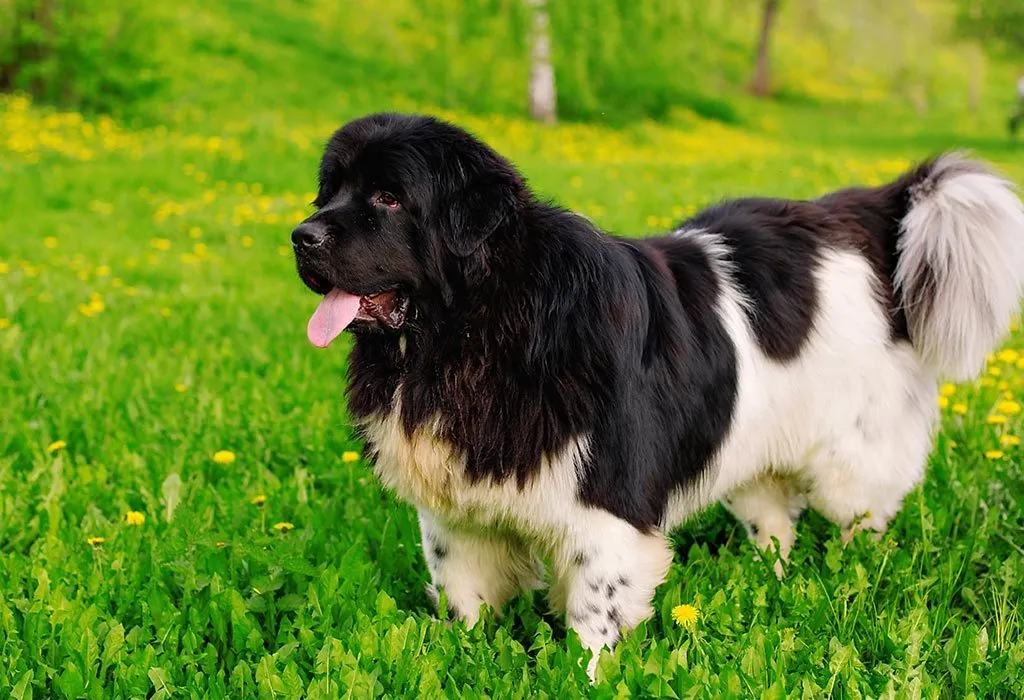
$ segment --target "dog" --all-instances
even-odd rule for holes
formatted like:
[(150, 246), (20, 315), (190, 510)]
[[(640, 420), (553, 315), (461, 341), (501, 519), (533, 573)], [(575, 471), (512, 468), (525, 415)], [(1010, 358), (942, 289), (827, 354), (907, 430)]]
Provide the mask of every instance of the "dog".
[(938, 381), (974, 378), (1018, 310), (1024, 277), (1024, 209), (1011, 184), (988, 166), (954, 152), (931, 158), (884, 187), (844, 189), (810, 201), (746, 197), (712, 205), (663, 235), (638, 240), (608, 235), (582, 216), (538, 198), (510, 162), (462, 128), (428, 116), (381, 113), (350, 121), (331, 136), (320, 163), (316, 211), (291, 233), (299, 277), (322, 298), (307, 326), (308, 341), (325, 348), (344, 330), (355, 334), (348, 367), (347, 403), (381, 483), (417, 509), (433, 597), (444, 589), (450, 614), (472, 626), (484, 604), (497, 609), (516, 592), (543, 586), (542, 554), (552, 563), (550, 598), (591, 654), (588, 670), (593, 678), (598, 653), (652, 613), (651, 600), (673, 559), (666, 533), (714, 501), (721, 501), (783, 573), (801, 511), (811, 506), (840, 527), (845, 539), (861, 528), (881, 534), (924, 473), (936, 425)]

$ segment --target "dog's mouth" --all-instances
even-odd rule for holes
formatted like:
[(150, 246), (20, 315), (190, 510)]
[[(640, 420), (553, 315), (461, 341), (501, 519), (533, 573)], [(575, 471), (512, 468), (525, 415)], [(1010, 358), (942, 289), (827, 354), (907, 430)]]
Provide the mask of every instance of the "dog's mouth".
[(310, 288), (325, 295), (307, 324), (307, 337), (314, 346), (325, 348), (348, 328), (379, 328), (397, 330), (403, 326), (409, 306), (409, 298), (397, 290), (392, 289), (364, 295), (351, 293), (334, 286), (330, 282), (314, 273), (304, 272), (302, 276)]

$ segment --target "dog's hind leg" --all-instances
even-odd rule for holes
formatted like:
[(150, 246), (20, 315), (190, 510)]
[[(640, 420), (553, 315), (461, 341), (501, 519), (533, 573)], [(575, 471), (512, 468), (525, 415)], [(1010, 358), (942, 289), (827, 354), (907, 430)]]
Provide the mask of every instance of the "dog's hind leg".
[(873, 531), (879, 537), (900, 509), (905, 495), (922, 480), (932, 443), (932, 424), (937, 410), (934, 383), (908, 383), (902, 392), (893, 391), (892, 400), (865, 406), (854, 427), (841, 433), (820, 448), (807, 465), (809, 504), (841, 528), (843, 541), (848, 543), (859, 530)]
[(806, 506), (806, 497), (789, 476), (777, 474), (763, 474), (755, 479), (732, 490), (722, 501), (723, 505), (734, 514), (745, 527), (749, 537), (763, 551), (774, 551), (774, 540), (778, 542), (778, 558), (775, 563), (775, 573), (780, 579), (784, 573), (783, 562), (788, 560), (796, 535), (796, 524), (802, 511)]
[(542, 584), (543, 567), (525, 544), (511, 537), (496, 533), (466, 532), (452, 529), (431, 513), (421, 509), (419, 515), (424, 555), (432, 578), (427, 594), (437, 603), (440, 588), (446, 592), (449, 616), (465, 621), (468, 626), (473, 626), (478, 620), (482, 603), (492, 607), (499, 614), (504, 603), (519, 590), (539, 588)]
[(566, 613), (567, 625), (576, 631), (583, 645), (594, 652), (587, 670), (593, 680), (600, 651), (603, 647), (613, 648), (622, 634), (652, 614), (651, 602), (656, 588), (663, 580), (671, 563), (672, 552), (664, 536), (656, 532), (646, 533), (603, 510), (589, 509), (566, 540), (560, 543), (555, 553), (556, 580), (551, 592), (552, 605)]

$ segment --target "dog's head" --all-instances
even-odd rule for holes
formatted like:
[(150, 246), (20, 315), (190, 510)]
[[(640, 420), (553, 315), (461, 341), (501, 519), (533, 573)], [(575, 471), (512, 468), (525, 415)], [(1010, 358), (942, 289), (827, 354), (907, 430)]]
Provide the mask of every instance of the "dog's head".
[(514, 230), (528, 192), (520, 176), (506, 160), (461, 129), (429, 117), (377, 113), (348, 123), (331, 137), (321, 161), (315, 213), (297, 226), (291, 235), (299, 274), (309, 288), (325, 297), (309, 322), (308, 333), (311, 343), (324, 348), (346, 328), (362, 331), (394, 331), (400, 329), (419, 303), (435, 305), (452, 301), (452, 279), (506, 230)]

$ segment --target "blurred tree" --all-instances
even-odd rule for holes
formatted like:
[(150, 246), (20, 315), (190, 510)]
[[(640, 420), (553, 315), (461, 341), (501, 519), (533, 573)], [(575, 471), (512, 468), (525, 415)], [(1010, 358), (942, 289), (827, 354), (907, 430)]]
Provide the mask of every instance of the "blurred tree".
[(958, 24), (961, 31), (970, 36), (986, 41), (995, 41), (1014, 51), (1024, 51), (1024, 0), (958, 0)]
[(167, 14), (159, 3), (150, 3), (145, 0), (0, 0), (0, 92), (25, 91), (41, 101), (89, 111), (138, 116), (144, 113), (146, 104), (165, 87), (167, 77), (163, 72), (173, 39), (167, 25)]
[(556, 102), (555, 75), (551, 57), (551, 44), (550, 21), (545, 0), (525, 0), (532, 12), (530, 28), (530, 44), (531, 64), (528, 90), (530, 113), (535, 120), (552, 123), (556, 120)]
[(750, 87), (752, 93), (759, 96), (767, 96), (771, 90), (771, 83), (769, 57), (770, 39), (778, 8), (779, 0), (764, 0), (760, 33), (758, 44), (755, 71)]

